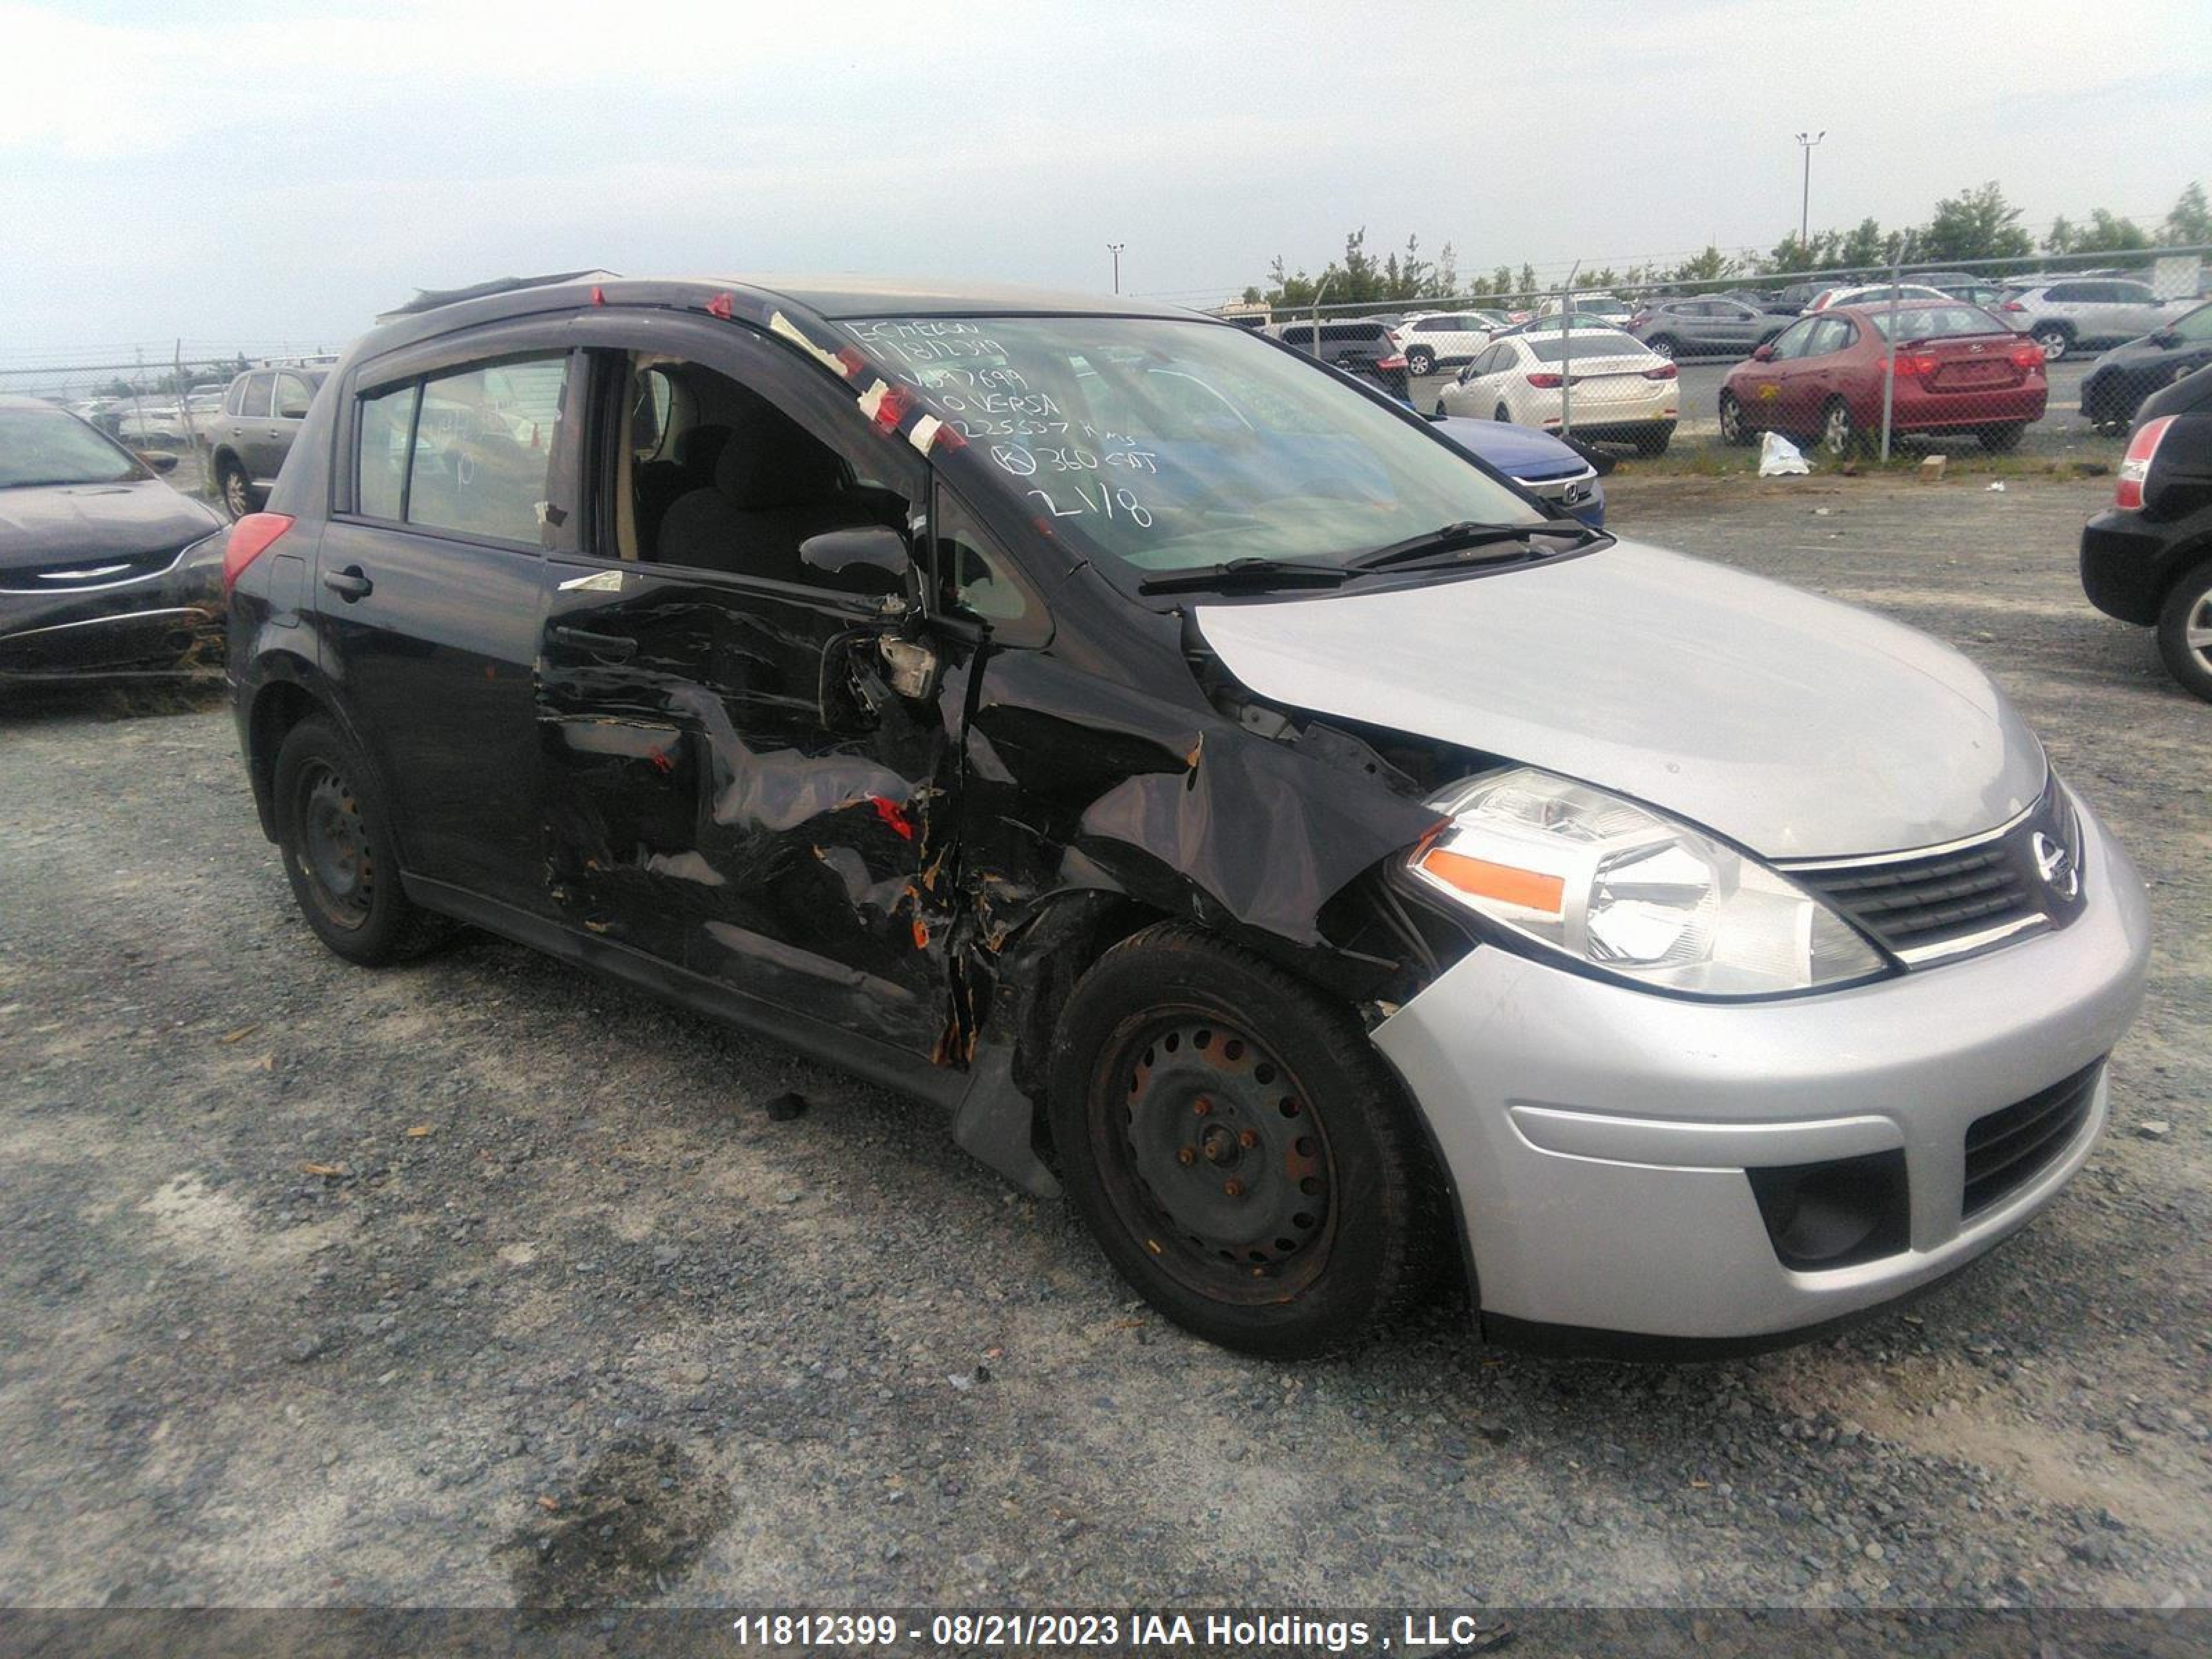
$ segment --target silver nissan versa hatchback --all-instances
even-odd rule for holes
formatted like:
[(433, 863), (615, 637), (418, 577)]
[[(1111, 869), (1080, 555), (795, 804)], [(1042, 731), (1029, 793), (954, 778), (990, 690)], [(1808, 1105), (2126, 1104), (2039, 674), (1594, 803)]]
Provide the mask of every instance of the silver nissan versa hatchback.
[(1955, 651), (1876, 617), (1560, 517), (1386, 396), (1235, 325), (1133, 301), (842, 280), (681, 282), (602, 278), (424, 301), (360, 341), (323, 386), (266, 506), (233, 527), (224, 562), (237, 723), (259, 812), (312, 930), (355, 963), (393, 962), (465, 921), (601, 970), (940, 1105), (958, 1144), (1033, 1194), (1066, 1193), (1115, 1266), (1164, 1313), (1212, 1340), (1263, 1354), (1306, 1355), (1358, 1336), (1443, 1278), (1461, 1279), (1490, 1335), (1568, 1350), (1658, 1352), (1785, 1341), (1939, 1279), (2023, 1225), (2081, 1168), (2106, 1120), (2106, 1060), (2140, 1000), (2148, 923), (2136, 872), (1986, 676)]

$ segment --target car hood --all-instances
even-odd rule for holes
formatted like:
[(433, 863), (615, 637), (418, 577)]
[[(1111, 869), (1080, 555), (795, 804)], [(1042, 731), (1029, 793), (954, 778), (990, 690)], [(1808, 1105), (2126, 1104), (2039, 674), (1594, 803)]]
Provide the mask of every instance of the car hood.
[(1534, 428), (1514, 424), (1455, 416), (1434, 422), (1438, 429), (1464, 448), (1510, 477), (1549, 478), (1589, 470), (1589, 462), (1561, 441)]
[(1997, 827), (2034, 803), (2047, 775), (2041, 746), (1985, 675), (1959, 653), (1903, 625), (1759, 578), (1650, 546), (1619, 543), (1607, 550), (1534, 568), (1379, 592), (1198, 608), (1194, 621), (1226, 670), (1258, 695), (1314, 713), (1404, 732), (1556, 771), (1639, 798), (1778, 860), (1850, 856), (1931, 846)]
[(155, 553), (173, 550), (222, 528), (222, 521), (210, 508), (193, 501), (156, 478), (119, 483), (0, 489), (0, 569), (21, 569), (82, 558)]

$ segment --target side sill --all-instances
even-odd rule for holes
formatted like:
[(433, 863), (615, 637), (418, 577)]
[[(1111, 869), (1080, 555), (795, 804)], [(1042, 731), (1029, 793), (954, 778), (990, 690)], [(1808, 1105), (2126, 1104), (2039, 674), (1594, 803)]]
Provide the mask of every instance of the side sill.
[(781, 1007), (616, 941), (598, 938), (453, 884), (403, 872), (403, 889), (415, 902), (574, 965), (606, 974), (666, 1000), (782, 1043), (820, 1062), (951, 1111), (960, 1103), (970, 1085), (968, 1073), (944, 1068), (848, 1029)]

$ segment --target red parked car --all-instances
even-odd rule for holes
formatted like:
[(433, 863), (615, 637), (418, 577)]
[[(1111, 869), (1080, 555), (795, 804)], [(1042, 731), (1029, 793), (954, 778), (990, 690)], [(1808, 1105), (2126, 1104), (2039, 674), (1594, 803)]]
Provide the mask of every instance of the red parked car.
[[(1801, 319), (1729, 372), (1718, 395), (1720, 426), (1726, 441), (1747, 445), (1765, 430), (1778, 431), (1841, 457), (1860, 449), (1881, 432), (1892, 313), (1887, 303), (1840, 307)], [(1989, 313), (1964, 302), (1922, 302), (1898, 306), (1893, 320), (1897, 340), (1892, 433), (1967, 432), (1993, 452), (2015, 447), (2026, 427), (2044, 415), (2048, 392), (2043, 349)]]

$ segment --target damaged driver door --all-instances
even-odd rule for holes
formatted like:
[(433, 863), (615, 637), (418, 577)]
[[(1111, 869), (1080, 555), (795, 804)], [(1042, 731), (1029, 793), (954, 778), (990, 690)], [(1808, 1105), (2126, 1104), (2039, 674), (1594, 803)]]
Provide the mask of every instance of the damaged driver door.
[(948, 1023), (947, 959), (958, 710), (940, 711), (943, 678), (905, 562), (919, 533), (926, 477), (919, 459), (872, 431), (842, 391), (740, 325), (627, 319), (619, 349), (594, 350), (590, 498), (579, 551), (550, 558), (538, 688), (547, 882), (568, 925), (778, 1007), (924, 1058), (939, 1050)]

